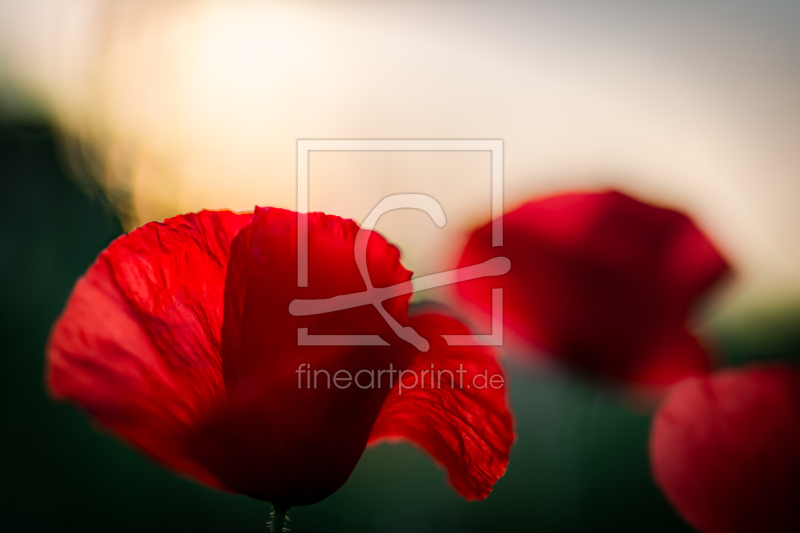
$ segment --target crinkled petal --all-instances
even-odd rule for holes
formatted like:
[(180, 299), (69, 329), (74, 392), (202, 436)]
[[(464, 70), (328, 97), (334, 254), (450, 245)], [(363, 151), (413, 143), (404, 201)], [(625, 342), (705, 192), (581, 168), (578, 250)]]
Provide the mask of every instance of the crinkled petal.
[(117, 239), (103, 252), (76, 285), (64, 311), (54, 326), (47, 351), (47, 381), (53, 397), (77, 403), (102, 424), (159, 462), (211, 485), (223, 486), (218, 480), (184, 453), (184, 435), (225, 396), (220, 352), (224, 285), (231, 238), (251, 220), (252, 214), (205, 211), (172, 218), (162, 223), (151, 223)]
[(431, 351), (417, 352), (406, 372), (402, 374), (403, 386), (395, 388), (387, 399), (370, 436), (370, 443), (408, 441), (424, 450), (447, 471), (450, 482), (458, 493), (468, 500), (483, 499), (490, 493), (492, 487), (506, 471), (511, 447), (515, 439), (513, 418), (508, 405), (503, 372), (492, 353), (483, 346), (448, 346), (440, 334), (468, 334), (467, 329), (456, 321), (439, 315), (423, 315), (413, 318), (410, 324), (431, 342)]

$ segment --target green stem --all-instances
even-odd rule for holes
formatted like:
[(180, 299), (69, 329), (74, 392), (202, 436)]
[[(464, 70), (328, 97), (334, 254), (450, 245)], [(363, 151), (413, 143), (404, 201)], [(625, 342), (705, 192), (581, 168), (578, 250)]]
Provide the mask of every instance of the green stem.
[(273, 505), (272, 522), (271, 520), (270, 533), (280, 533), (282, 532), (287, 513), (287, 510), (280, 507), (276, 505)]

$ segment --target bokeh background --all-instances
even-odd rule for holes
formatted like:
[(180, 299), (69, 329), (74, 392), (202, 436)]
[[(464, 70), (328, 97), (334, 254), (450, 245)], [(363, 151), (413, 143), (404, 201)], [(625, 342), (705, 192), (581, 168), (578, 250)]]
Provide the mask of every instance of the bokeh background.
[[(800, 3), (571, 2), (449, 1), (411, 2), (0, 0), (0, 331), (2, 335), (0, 411), (5, 426), (0, 443), (0, 511), (4, 531), (262, 531), (269, 512), (267, 504), (208, 490), (170, 475), (96, 429), (75, 408), (50, 402), (42, 385), (44, 344), (75, 280), (114, 237), (145, 222), (204, 208), (252, 209), (255, 204), (295, 208), (296, 139), (355, 138), (489, 138), (505, 140), (505, 208), (510, 209), (533, 197), (569, 190), (616, 187), (643, 200), (683, 210), (694, 217), (731, 260), (737, 275), (697, 313), (696, 328), (728, 364), (795, 358), (800, 349)], [(290, 511), (292, 531), (689, 531), (653, 484), (646, 458), (650, 413), (603, 383), (593, 383), (555, 369), (521, 366), (510, 353), (507, 362), (519, 435), (507, 474), (483, 503), (464, 503), (447, 486), (443, 475), (419, 451), (400, 445), (368, 450), (347, 485), (323, 503)], [(449, 267), (468, 230), (489, 218), (489, 154), (318, 154), (310, 157), (311, 208), (360, 220), (386, 193), (427, 192), (443, 203), (449, 224), (439, 230), (422, 214), (388, 213), (377, 226), (403, 250), (405, 264), (422, 275)]]

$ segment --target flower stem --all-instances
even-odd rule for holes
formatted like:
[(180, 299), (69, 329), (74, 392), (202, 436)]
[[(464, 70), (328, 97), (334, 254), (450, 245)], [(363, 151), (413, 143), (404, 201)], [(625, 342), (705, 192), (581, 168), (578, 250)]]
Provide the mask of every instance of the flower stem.
[(284, 524), (286, 518), (287, 510), (273, 504), (273, 508), (272, 519), (270, 527), (270, 533), (282, 533)]

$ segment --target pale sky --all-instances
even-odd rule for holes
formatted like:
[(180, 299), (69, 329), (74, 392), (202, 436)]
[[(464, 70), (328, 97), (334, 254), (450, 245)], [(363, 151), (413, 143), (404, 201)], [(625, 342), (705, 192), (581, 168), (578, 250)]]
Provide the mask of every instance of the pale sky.
[[(296, 139), (390, 138), (503, 139), (506, 209), (535, 196), (575, 188), (617, 187), (642, 199), (682, 209), (692, 215), (732, 259), (740, 275), (725, 302), (800, 297), (800, 4), (654, 2), (137, 2), (114, 0), (0, 0), (0, 95), (31, 101), (69, 133), (101, 153), (107, 183), (130, 183), (139, 223), (201, 208), (252, 209), (254, 204), (295, 208)], [(361, 220), (385, 194), (426, 191), (444, 205), (449, 225), (437, 230), (422, 214), (389, 214), (377, 226), (403, 249), (406, 265), (423, 274), (441, 269), (471, 227), (488, 220), (488, 154), (339, 154), (319, 153), (311, 157), (311, 208)]]

